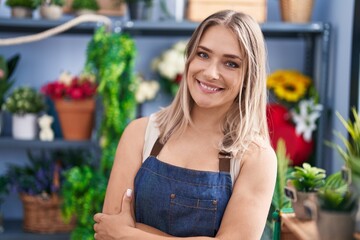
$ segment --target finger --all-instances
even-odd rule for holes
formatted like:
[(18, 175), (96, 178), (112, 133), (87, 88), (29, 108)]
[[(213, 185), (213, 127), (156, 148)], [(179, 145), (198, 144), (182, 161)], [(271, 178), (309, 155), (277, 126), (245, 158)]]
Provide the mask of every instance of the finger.
[(103, 216), (103, 214), (101, 213), (96, 213), (93, 218), (95, 222), (99, 223), (101, 220)]
[(98, 224), (100, 223), (95, 223), (93, 226), (94, 231), (97, 232), (98, 230), (98, 226), (99, 228)]
[(122, 204), (121, 212), (126, 212), (131, 213), (131, 207), (132, 193), (132, 189), (127, 189), (127, 191), (125, 193), (123, 197)]
[(97, 238), (97, 233), (94, 234), (94, 239), (96, 240)]

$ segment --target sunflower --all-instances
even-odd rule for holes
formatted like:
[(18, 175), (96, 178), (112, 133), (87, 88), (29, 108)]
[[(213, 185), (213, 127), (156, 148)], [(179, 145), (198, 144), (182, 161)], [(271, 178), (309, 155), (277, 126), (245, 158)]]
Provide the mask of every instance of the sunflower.
[(276, 96), (280, 99), (285, 100), (285, 101), (294, 103), (300, 100), (305, 94), (307, 89), (305, 84), (303, 82), (299, 82), (287, 80), (285, 80), (285, 81), (281, 83), (276, 85), (274, 88), (274, 92)]
[(277, 98), (284, 100), (291, 103), (295, 103), (299, 101), (303, 97), (304, 97), (307, 91), (311, 84), (311, 79), (308, 77), (295, 70), (278, 70), (268, 76), (267, 81), (267, 88), (272, 89)]

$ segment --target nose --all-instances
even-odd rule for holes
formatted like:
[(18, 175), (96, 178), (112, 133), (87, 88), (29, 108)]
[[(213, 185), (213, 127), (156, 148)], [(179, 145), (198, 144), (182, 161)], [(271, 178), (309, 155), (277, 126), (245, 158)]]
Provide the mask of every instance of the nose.
[(205, 78), (209, 80), (218, 80), (220, 76), (220, 75), (218, 67), (217, 62), (214, 61), (209, 64), (209, 65), (205, 67), (204, 71), (203, 72)]

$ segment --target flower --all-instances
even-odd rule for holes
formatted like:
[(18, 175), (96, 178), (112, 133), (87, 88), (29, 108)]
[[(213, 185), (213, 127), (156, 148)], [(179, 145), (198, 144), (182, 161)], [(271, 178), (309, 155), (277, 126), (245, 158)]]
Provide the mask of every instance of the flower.
[(79, 76), (74, 76), (67, 72), (63, 72), (56, 81), (48, 83), (41, 88), (41, 91), (52, 99), (58, 99), (62, 98), (76, 100), (81, 100), (93, 97), (96, 93), (97, 85), (95, 80), (95, 76), (90, 74), (84, 73)]
[(174, 95), (177, 92), (179, 84), (182, 78), (183, 73), (185, 68), (185, 52), (187, 41), (178, 41), (168, 49), (159, 56), (153, 59), (151, 66), (154, 71), (158, 72), (160, 76), (167, 91)]
[(281, 138), (285, 140), (287, 152), (294, 165), (300, 165), (309, 158), (313, 150), (314, 142), (312, 138), (313, 134), (317, 127), (317, 120), (321, 115), (322, 105), (318, 103), (318, 94), (313, 85), (311, 78), (295, 70), (277, 70), (269, 75), (267, 79), (267, 86), (275, 100), (268, 105), (268, 123), (273, 146), (277, 146), (277, 141)]
[(144, 103), (142, 102), (148, 101), (154, 99), (160, 87), (158, 82), (154, 80), (145, 80), (142, 76), (138, 75), (138, 77), (139, 85), (135, 94), (136, 101), (139, 103)]

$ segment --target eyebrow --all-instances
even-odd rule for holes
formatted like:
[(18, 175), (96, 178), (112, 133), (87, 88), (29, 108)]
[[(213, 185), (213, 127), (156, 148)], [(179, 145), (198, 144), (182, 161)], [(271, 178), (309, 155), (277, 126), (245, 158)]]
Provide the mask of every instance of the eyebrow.
[[(242, 60), (239, 56), (232, 54), (224, 54), (224, 56), (228, 58), (237, 59), (241, 61)], [(211, 53), (213, 53), (213, 51), (203, 46), (198, 45), (200, 46), (197, 47), (203, 50), (207, 51)]]

